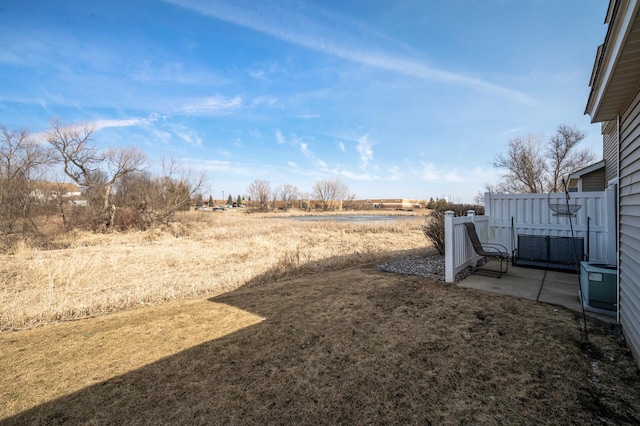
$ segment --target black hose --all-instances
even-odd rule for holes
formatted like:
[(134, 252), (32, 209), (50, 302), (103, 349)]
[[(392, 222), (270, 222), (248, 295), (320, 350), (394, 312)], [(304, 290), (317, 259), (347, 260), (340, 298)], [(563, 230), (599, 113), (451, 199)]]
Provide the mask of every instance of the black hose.
[(579, 295), (581, 310), (582, 310), (583, 324), (585, 336), (585, 340), (588, 341), (588, 334), (586, 316), (584, 307), (581, 283), (581, 276), (580, 263), (578, 259), (575, 236), (572, 221), (572, 216), (570, 208), (570, 198), (566, 183), (563, 178), (563, 185), (565, 188), (565, 198), (566, 202), (571, 234), (572, 239), (574, 256), (574, 260), (576, 265), (576, 270), (578, 277), (578, 281), (580, 288)]

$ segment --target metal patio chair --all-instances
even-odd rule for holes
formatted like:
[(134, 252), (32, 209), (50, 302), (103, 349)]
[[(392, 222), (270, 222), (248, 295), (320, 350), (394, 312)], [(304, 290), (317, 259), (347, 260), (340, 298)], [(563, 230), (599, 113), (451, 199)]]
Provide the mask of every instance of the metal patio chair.
[[(495, 275), (500, 279), (502, 274), (507, 273), (510, 256), (506, 247), (500, 244), (486, 243), (481, 243), (476, 231), (475, 224), (471, 222), (464, 223), (467, 230), (467, 233), (471, 241), (476, 254), (490, 258), (500, 258), (500, 270), (496, 271), (488, 269), (476, 268), (475, 272), (480, 272), (491, 276)], [(503, 271), (503, 264), (505, 265)]]

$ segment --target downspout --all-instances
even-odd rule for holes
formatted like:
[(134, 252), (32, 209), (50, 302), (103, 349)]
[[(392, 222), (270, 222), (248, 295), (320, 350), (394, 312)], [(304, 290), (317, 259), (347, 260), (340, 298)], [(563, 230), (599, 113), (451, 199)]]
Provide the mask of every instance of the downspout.
[(615, 221), (616, 229), (616, 258), (617, 262), (616, 269), (617, 272), (616, 277), (617, 302), (616, 317), (617, 322), (620, 323), (620, 222), (619, 204), (620, 200), (620, 117), (619, 113), (616, 117), (616, 172), (616, 176), (617, 182), (615, 191), (616, 191), (615, 213), (616, 215)]

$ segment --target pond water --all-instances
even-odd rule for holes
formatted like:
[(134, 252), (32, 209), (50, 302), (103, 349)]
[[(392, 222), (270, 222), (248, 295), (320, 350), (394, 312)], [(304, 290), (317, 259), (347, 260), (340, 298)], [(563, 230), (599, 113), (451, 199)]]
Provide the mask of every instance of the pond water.
[(315, 216), (291, 216), (286, 219), (302, 221), (318, 221), (348, 223), (360, 223), (383, 222), (395, 221), (400, 220), (415, 219), (416, 216), (396, 215), (337, 215)]

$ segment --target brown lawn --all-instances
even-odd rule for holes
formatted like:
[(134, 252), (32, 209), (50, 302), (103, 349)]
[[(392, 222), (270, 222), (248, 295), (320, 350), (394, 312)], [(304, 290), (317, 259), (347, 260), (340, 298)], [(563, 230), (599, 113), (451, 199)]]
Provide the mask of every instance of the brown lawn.
[(246, 424), (640, 424), (640, 376), (615, 326), (589, 322), (589, 341), (585, 341), (579, 315), (558, 307), (460, 288), (416, 277), (377, 272), (374, 263), (301, 275), (276, 282), (256, 279), (257, 283), (211, 298), (172, 301), (88, 319), (47, 325), (27, 330), (0, 333), (0, 424)]
[(321, 222), (299, 222), (272, 216), (195, 212), (164, 230), (105, 235), (81, 233), (62, 234), (51, 246), (56, 250), (41, 250), (25, 244), (0, 257), (0, 424), (398, 424), (640, 424), (640, 382), (638, 371), (617, 327), (590, 321), (588, 342), (584, 337), (580, 316), (562, 308), (475, 291), (416, 277), (377, 272), (375, 264), (432, 250), (421, 232), (422, 218), (368, 225)]

